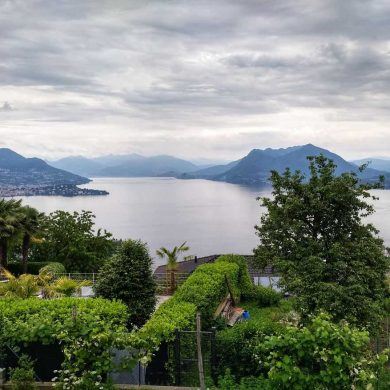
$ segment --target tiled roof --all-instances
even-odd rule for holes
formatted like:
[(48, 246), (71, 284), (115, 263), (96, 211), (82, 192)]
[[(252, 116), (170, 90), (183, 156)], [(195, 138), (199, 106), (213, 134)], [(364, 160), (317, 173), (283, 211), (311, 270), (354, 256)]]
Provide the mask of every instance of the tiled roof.
[[(178, 262), (178, 266), (177, 273), (191, 273), (199, 266), (206, 263), (211, 263), (215, 261), (220, 255), (210, 255), (212, 256), (201, 257), (199, 258), (195, 257), (194, 259)], [(272, 266), (267, 266), (261, 271), (254, 263), (253, 265), (254, 255), (244, 255), (248, 263), (248, 270), (252, 277), (261, 276), (277, 275), (277, 273)], [(157, 267), (154, 273), (156, 275), (161, 274), (165, 274), (167, 270), (166, 265), (162, 265)]]

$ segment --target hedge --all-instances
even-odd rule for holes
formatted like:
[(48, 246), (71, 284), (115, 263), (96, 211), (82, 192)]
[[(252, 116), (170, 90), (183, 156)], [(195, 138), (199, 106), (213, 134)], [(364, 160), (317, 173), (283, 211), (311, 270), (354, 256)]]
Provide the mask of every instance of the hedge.
[[(105, 382), (108, 375), (115, 368), (112, 357), (112, 350), (117, 349), (124, 349), (133, 348), (135, 336), (127, 331), (126, 324), (128, 315), (126, 306), (120, 302), (107, 300), (99, 298), (89, 299), (67, 298), (51, 300), (43, 300), (35, 298), (21, 300), (5, 299), (0, 299), (0, 352), (9, 351), (8, 347), (18, 350), (23, 347), (36, 344), (52, 346), (60, 346), (63, 359), (61, 367), (53, 380), (58, 384), (68, 383), (60, 388), (68, 389), (81, 388), (85, 389), (96, 388), (105, 388)], [(55, 375), (49, 372), (45, 375)]]
[[(35, 275), (39, 274), (40, 269), (46, 266), (52, 262), (28, 262), (27, 265), (27, 273)], [(22, 274), (23, 273), (22, 269), (22, 265), (19, 261), (18, 263), (11, 262), (6, 266), (7, 270), (11, 272), (13, 275), (18, 276)]]
[(225, 298), (228, 293), (228, 288), (226, 282), (227, 277), (236, 300), (240, 300), (242, 289), (242, 285), (246, 290), (250, 281), (245, 261), (243, 256), (231, 255), (221, 257), (215, 262), (199, 266), (179, 288), (173, 296), (166, 302), (162, 304), (139, 332), (140, 338), (152, 344), (152, 348), (157, 348), (164, 341), (173, 340), (175, 329), (181, 329), (194, 328), (195, 324), (195, 315), (198, 310), (201, 314), (204, 327), (209, 325), (212, 319), (213, 314), (221, 301)]

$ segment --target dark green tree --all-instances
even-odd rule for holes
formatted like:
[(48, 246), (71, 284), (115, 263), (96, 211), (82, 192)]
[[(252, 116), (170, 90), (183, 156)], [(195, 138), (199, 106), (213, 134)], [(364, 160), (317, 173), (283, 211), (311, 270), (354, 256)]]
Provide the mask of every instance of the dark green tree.
[(117, 299), (122, 301), (129, 307), (129, 320), (130, 326), (142, 326), (148, 319), (154, 310), (156, 303), (156, 285), (152, 273), (152, 260), (149, 254), (146, 244), (138, 240), (128, 240), (123, 242), (117, 253), (107, 262), (104, 264), (99, 273), (98, 279), (94, 287), (96, 295), (108, 299)]
[(20, 223), (21, 227), (22, 239), (22, 272), (27, 274), (27, 266), (29, 250), (31, 245), (31, 241), (36, 238), (37, 234), (40, 232), (44, 218), (44, 214), (40, 212), (36, 209), (32, 207), (28, 206), (23, 206), (21, 210), (22, 212), (22, 217)]
[(10, 241), (16, 238), (20, 232), (21, 228), (20, 223), (23, 217), (23, 214), (21, 208), (21, 200), (17, 200), (11, 199), (10, 200), (0, 199), (0, 267), (6, 267), (8, 262), (8, 254)]
[(332, 314), (335, 321), (345, 319), (358, 326), (375, 327), (381, 316), (383, 299), (385, 294), (385, 276), (389, 266), (389, 259), (385, 254), (383, 242), (378, 236), (378, 231), (370, 224), (365, 224), (362, 218), (375, 212), (371, 201), (375, 198), (368, 190), (380, 187), (381, 182), (374, 185), (362, 184), (354, 173), (346, 173), (336, 177), (334, 162), (322, 156), (308, 157), (310, 168), (310, 177), (306, 178), (299, 172), (292, 173), (288, 168), (283, 175), (272, 171), (273, 198), (261, 198), (261, 204), (268, 210), (261, 216), (261, 223), (256, 229), (261, 242), (255, 252), (256, 259), (260, 265), (272, 264), (282, 273), (281, 285), (289, 292), (297, 296), (297, 307), (304, 319), (311, 314), (323, 310)]
[(75, 212), (71, 213), (63, 211), (56, 211), (45, 218), (42, 229), (42, 241), (38, 244), (32, 244), (30, 258), (33, 261), (45, 261), (58, 262), (63, 264), (68, 272), (95, 272), (100, 268), (104, 261), (112, 255), (115, 246), (111, 234), (104, 230), (99, 229), (95, 231), (94, 215), (89, 211)]

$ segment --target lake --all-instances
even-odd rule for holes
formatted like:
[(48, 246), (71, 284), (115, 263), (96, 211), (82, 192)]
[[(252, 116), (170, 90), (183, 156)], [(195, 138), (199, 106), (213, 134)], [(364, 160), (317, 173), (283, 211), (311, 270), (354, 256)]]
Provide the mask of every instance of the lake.
[[(188, 254), (200, 256), (223, 253), (231, 253), (250, 254), (259, 241), (255, 233), (254, 226), (259, 220), (262, 210), (256, 200), (256, 196), (270, 196), (270, 190), (259, 189), (226, 183), (203, 180), (182, 180), (170, 178), (98, 178), (83, 187), (95, 189), (107, 190), (111, 195), (67, 198), (54, 196), (23, 197), (24, 202), (46, 213), (59, 209), (67, 211), (91, 210), (96, 216), (96, 225), (109, 231), (117, 238), (127, 238), (140, 239), (147, 242), (153, 258), (156, 250), (163, 245), (169, 248), (187, 241), (191, 249)], [(380, 200), (376, 202), (376, 214), (369, 218), (370, 222), (374, 223), (381, 232), (381, 236), (390, 246), (390, 191), (374, 191)], [(162, 260), (155, 258), (155, 265), (162, 264)]]

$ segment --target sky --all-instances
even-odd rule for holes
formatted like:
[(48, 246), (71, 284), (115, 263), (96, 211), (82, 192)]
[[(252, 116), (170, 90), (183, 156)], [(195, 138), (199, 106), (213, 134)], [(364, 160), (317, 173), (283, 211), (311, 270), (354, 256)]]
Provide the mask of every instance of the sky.
[(334, 0), (242, 0), (132, 1), (106, 0), (0, 0), (0, 147), (8, 147), (24, 155), (50, 159), (73, 155), (97, 156), (112, 153), (171, 154), (179, 157), (230, 160), (242, 157), (254, 148), (281, 147), (311, 143), (331, 150), (348, 159), (390, 155), (390, 1)]

